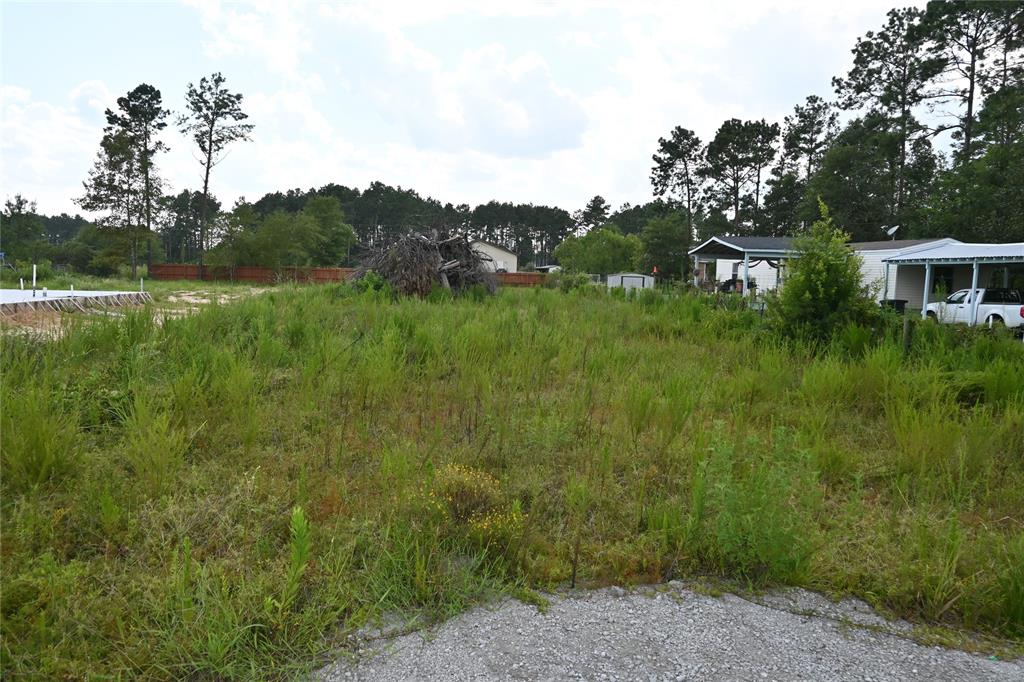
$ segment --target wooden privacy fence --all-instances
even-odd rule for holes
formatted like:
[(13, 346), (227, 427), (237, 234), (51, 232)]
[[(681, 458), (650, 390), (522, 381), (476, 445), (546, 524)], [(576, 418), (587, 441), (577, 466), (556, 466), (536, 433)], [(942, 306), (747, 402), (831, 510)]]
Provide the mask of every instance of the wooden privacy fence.
[[(269, 284), (281, 282), (321, 283), (338, 282), (348, 279), (356, 270), (352, 268), (285, 267), (279, 269), (251, 266), (240, 266), (233, 268), (217, 266), (203, 266), (203, 277), (200, 276), (200, 266), (193, 264), (154, 264), (150, 270), (150, 276), (157, 280), (192, 280), (231, 281)], [(513, 287), (527, 287), (538, 286), (544, 283), (545, 274), (534, 272), (519, 272), (515, 273), (496, 273), (499, 285)]]
[(545, 273), (535, 272), (517, 272), (513, 273), (496, 273), (497, 278), (501, 286), (518, 287), (530, 287), (543, 285), (546, 276)]

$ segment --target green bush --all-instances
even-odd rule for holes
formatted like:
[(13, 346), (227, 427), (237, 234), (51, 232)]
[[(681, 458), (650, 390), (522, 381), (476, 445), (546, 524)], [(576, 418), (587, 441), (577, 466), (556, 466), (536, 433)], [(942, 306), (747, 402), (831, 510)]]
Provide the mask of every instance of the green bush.
[(875, 308), (867, 290), (861, 283), (860, 258), (846, 246), (849, 236), (840, 229), (834, 226), (824, 203), (819, 202), (821, 215), (808, 232), (797, 237), (794, 243), (795, 257), (791, 262), (785, 285), (769, 307), (770, 318), (777, 329), (786, 337), (815, 341), (827, 341), (840, 330), (848, 329), (850, 324), (863, 324), (869, 321)]
[[(51, 261), (45, 259), (36, 263), (36, 281), (40, 282), (51, 279), (55, 273)], [(16, 277), (24, 279), (27, 287), (31, 285), (33, 270), (33, 264), (28, 261), (24, 261), (18, 260), (15, 265), (16, 271)]]
[(550, 272), (545, 278), (544, 286), (549, 288), (556, 289), (566, 292), (584, 288), (591, 285), (590, 277), (586, 274), (580, 273), (574, 273), (563, 271)]

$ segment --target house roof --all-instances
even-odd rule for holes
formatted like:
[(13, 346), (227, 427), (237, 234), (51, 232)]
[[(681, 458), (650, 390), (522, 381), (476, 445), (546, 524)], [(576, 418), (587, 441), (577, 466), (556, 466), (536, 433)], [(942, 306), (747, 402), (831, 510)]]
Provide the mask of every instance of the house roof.
[(947, 264), (979, 262), (996, 263), (1024, 262), (1024, 242), (999, 244), (984, 244), (955, 242), (942, 244), (922, 249), (916, 249), (908, 253), (900, 253), (882, 260), (886, 262), (901, 264)]
[(940, 241), (956, 241), (954, 240), (934, 238), (922, 239), (887, 240), (862, 242), (852, 242), (847, 245), (855, 251), (864, 251), (901, 250), (912, 247)]
[(793, 239), (789, 237), (741, 237), (724, 236), (720, 237), (712, 237), (688, 252), (691, 255), (742, 258), (746, 255), (754, 257), (763, 257), (778, 256), (788, 254), (791, 250)]
[(474, 239), (470, 245), (483, 244), (488, 246), (492, 248), (498, 249), (516, 257), (516, 253), (502, 246), (485, 240), (479, 239)]

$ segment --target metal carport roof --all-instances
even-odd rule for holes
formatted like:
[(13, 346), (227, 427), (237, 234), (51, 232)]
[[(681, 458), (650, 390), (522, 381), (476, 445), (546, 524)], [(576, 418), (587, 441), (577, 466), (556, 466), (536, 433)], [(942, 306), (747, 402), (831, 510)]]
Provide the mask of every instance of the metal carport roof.
[(902, 253), (883, 259), (884, 262), (907, 265), (974, 263), (1003, 263), (1024, 262), (1024, 242), (1000, 244), (954, 243), (939, 245), (931, 248), (917, 249), (910, 253)]

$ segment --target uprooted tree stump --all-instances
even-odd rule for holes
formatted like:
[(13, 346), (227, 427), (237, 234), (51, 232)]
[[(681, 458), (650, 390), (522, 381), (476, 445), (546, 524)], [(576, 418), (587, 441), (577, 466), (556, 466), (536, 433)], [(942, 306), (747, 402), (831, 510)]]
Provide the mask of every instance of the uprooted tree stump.
[(396, 292), (405, 295), (426, 296), (437, 286), (458, 293), (479, 284), (490, 293), (495, 293), (497, 286), (497, 280), (488, 264), (492, 260), (487, 255), (475, 250), (465, 235), (439, 235), (435, 232), (430, 236), (414, 233), (403, 236), (391, 245), (371, 253), (354, 277), (359, 278), (371, 270), (387, 281)]

